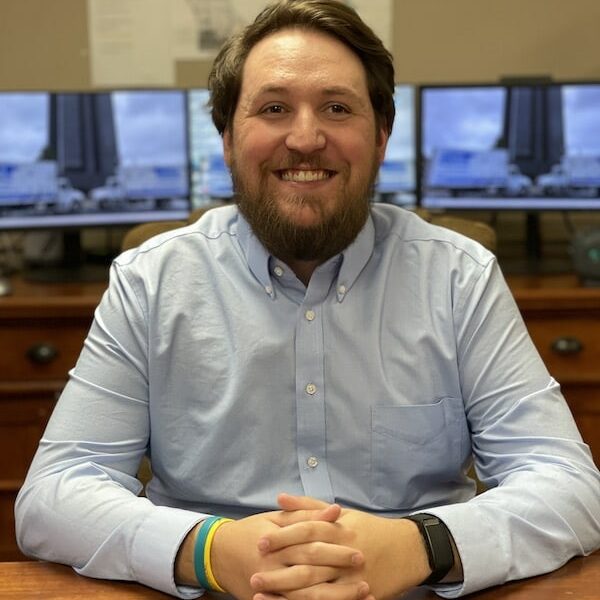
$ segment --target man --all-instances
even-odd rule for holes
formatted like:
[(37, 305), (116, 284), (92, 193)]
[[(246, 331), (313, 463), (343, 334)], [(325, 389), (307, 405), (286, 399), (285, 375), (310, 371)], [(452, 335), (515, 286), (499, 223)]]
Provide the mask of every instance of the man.
[[(590, 553), (600, 546), (600, 478), (555, 382), (539, 360), (493, 256), (473, 241), (425, 223), (400, 208), (368, 204), (393, 121), (393, 70), (389, 53), (351, 9), (331, 0), (286, 0), (264, 10), (246, 30), (228, 42), (218, 56), (210, 78), (213, 117), (223, 139), (236, 190), (238, 206), (211, 210), (196, 224), (155, 238), (118, 258), (83, 351), (47, 428), (16, 506), (18, 542), (29, 555), (70, 564), (89, 576), (135, 580), (181, 597), (196, 597), (207, 587), (254, 600), (391, 598), (424, 581), (434, 585), (437, 592), (450, 598), (508, 580), (554, 570), (574, 555)], [(152, 460), (153, 478), (143, 499), (135, 475), (145, 452)], [(472, 459), (488, 491), (475, 497), (473, 483), (466, 475)]]

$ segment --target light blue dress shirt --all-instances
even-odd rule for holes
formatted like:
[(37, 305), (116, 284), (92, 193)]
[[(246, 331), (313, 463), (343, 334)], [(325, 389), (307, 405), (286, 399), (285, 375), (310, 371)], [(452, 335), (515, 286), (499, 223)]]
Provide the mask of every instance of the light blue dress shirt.
[[(19, 545), (31, 556), (74, 565), (80, 573), (95, 577), (131, 579), (182, 597), (195, 597), (200, 591), (174, 586), (173, 567), (178, 547), (190, 529), (207, 513), (235, 517), (275, 508), (279, 491), (308, 495), (390, 517), (425, 510), (440, 517), (449, 526), (463, 561), (464, 584), (436, 588), (449, 598), (505, 581), (553, 570), (575, 555), (592, 551), (600, 546), (600, 477), (560, 392), (537, 354), (493, 255), (474, 242), (393, 206), (375, 205), (365, 226), (351, 247), (316, 269), (306, 289), (286, 264), (269, 255), (234, 207), (211, 210), (198, 223), (157, 237), (120, 256), (112, 266), (110, 284), (98, 308), (84, 348), (48, 426), (15, 507)], [(135, 476), (144, 452), (150, 455), (154, 474), (145, 498), (135, 497), (141, 487)], [(492, 489), (476, 497), (473, 482), (465, 476), (473, 457), (480, 479)]]

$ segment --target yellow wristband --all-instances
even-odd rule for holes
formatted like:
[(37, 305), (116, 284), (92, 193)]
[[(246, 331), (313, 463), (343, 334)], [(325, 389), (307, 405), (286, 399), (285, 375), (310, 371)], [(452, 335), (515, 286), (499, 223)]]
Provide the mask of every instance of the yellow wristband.
[(220, 518), (212, 524), (207, 534), (204, 549), (204, 569), (207, 580), (211, 589), (220, 592), (225, 592), (225, 590), (219, 585), (214, 576), (210, 558), (211, 548), (215, 533), (220, 526), (227, 522), (231, 522), (233, 519)]

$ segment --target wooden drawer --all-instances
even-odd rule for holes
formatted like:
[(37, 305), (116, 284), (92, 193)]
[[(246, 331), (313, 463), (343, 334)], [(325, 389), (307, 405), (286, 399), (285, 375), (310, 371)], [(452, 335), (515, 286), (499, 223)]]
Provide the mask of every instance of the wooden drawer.
[(584, 316), (553, 316), (529, 315), (526, 320), (526, 324), (531, 336), (549, 371), (561, 384), (578, 383), (600, 383), (600, 319), (589, 318)]
[(61, 384), (52, 385), (38, 384), (11, 384), (1, 383), (0, 388), (0, 561), (21, 560), (25, 558), (19, 551), (16, 544), (14, 529), (14, 502), (18, 492), (22, 485), (28, 469), (55, 403)]
[(0, 370), (2, 382), (21, 381), (65, 380), (68, 372), (75, 364), (80, 352), (89, 327), (89, 321), (68, 323), (61, 319), (32, 320), (3, 323), (0, 329), (0, 346), (3, 350), (0, 354)]
[(22, 483), (51, 413), (55, 403), (55, 392), (50, 392), (44, 397), (36, 398), (15, 396), (6, 398), (0, 396), (0, 485), (5, 489), (18, 489)]
[(596, 465), (600, 467), (600, 385), (584, 385), (569, 384), (561, 386), (562, 391), (573, 414), (581, 434), (584, 440), (590, 447)]
[(0, 486), (0, 562), (8, 561), (25, 560), (25, 556), (21, 554), (18, 548), (15, 537), (14, 504), (17, 495), (16, 491), (5, 491)]

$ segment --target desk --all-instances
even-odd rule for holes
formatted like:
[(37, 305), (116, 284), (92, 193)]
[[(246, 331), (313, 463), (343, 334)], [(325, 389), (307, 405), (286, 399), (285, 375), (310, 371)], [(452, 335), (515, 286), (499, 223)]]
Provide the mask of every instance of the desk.
[[(172, 597), (136, 584), (96, 580), (78, 576), (71, 568), (56, 564), (35, 562), (8, 562), (0, 564), (0, 600), (31, 600), (37, 598), (47, 600), (80, 600), (87, 597), (96, 600), (118, 599), (123, 600), (165, 600)], [(511, 583), (467, 596), (471, 600), (600, 600), (600, 551), (591, 556), (574, 559), (558, 570), (550, 574)], [(418, 588), (403, 596), (403, 600), (440, 600), (433, 592)], [(216, 595), (211, 600), (215, 600), (221, 596)], [(202, 598), (210, 599), (208, 595)]]

